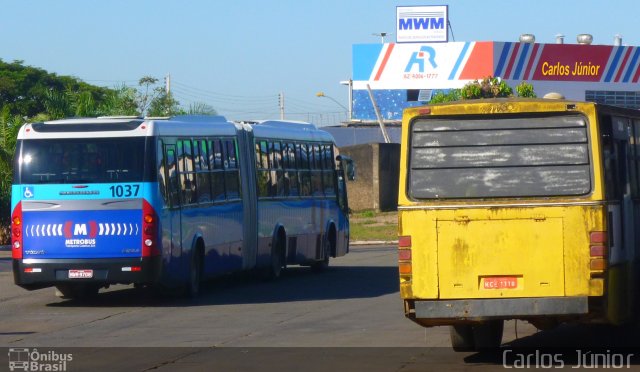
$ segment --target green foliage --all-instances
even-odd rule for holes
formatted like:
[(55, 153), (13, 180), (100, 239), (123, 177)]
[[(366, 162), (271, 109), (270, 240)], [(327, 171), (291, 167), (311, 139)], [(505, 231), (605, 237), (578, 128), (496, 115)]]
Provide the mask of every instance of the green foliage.
[(180, 108), (179, 103), (173, 96), (171, 93), (166, 93), (165, 91), (161, 91), (152, 101), (151, 100), (147, 115), (152, 116), (160, 117), (165, 116), (171, 116), (183, 114), (187, 114), (184, 110)]
[(467, 84), (461, 89), (461, 95), (462, 99), (496, 98), (501, 97), (508, 97), (513, 96), (513, 90), (504, 80), (490, 76), (485, 78), (480, 82), (477, 80)]
[(460, 93), (460, 89), (452, 89), (447, 92), (439, 91), (434, 94), (433, 95), (431, 100), (430, 101), (431, 104), (451, 102), (456, 101), (461, 99)]
[(367, 218), (371, 218), (375, 216), (375, 212), (372, 210), (366, 210), (368, 211), (363, 211), (360, 213), (360, 217)]
[(516, 86), (516, 92), (519, 97), (534, 98), (538, 97), (537, 96), (534, 91), (533, 85), (529, 83), (523, 82), (522, 82)]
[[(46, 106), (52, 97), (47, 98), (50, 92), (57, 92), (61, 94), (67, 94), (71, 92), (75, 94), (84, 94), (85, 103), (89, 102), (87, 97), (89, 94), (94, 102), (101, 102), (110, 89), (89, 85), (76, 78), (67, 76), (59, 76), (41, 69), (23, 65), (23, 61), (15, 61), (11, 63), (6, 63), (0, 59), (0, 105), (3, 109), (8, 106), (9, 115), (18, 115), (29, 118), (48, 111)], [(56, 116), (61, 110), (68, 107), (57, 107)]]
[(9, 225), (8, 221), (10, 217), (8, 211), (10, 211), (10, 198), (11, 184), (13, 169), (13, 158), (16, 141), (17, 133), (20, 127), (24, 123), (24, 119), (17, 115), (12, 116), (8, 107), (3, 107), (0, 113), (0, 210), (4, 212), (0, 216), (0, 244), (4, 244), (8, 236), (6, 231)]
[[(453, 89), (445, 93), (441, 91), (435, 93), (430, 102), (432, 104), (449, 102), (461, 100), (488, 98), (513, 97), (513, 89), (503, 80), (496, 77), (488, 76), (480, 81), (476, 80), (467, 84), (462, 89)], [(516, 87), (517, 96), (524, 97), (536, 97), (535, 93), (531, 84), (523, 82)]]
[(113, 89), (114, 90), (109, 91), (104, 100), (98, 104), (98, 112), (104, 116), (136, 116), (140, 115), (138, 110), (137, 95), (137, 89), (122, 85)]

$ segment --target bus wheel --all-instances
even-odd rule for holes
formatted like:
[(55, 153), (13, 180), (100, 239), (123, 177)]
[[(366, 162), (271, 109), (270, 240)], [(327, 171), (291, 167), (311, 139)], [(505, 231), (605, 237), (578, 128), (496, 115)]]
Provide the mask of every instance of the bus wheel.
[(450, 336), (452, 348), (457, 352), (472, 351), (475, 349), (473, 326), (466, 324), (459, 325), (454, 325), (450, 326)]
[(55, 285), (56, 290), (55, 291), (56, 296), (61, 298), (68, 299), (85, 299), (94, 296), (98, 293), (100, 286), (94, 284), (76, 283), (66, 283), (62, 284)]
[(199, 250), (193, 251), (189, 268), (189, 275), (188, 280), (186, 286), (186, 293), (187, 297), (194, 298), (198, 296), (200, 292), (201, 279), (202, 269), (202, 259)]
[(503, 334), (504, 324), (504, 320), (492, 320), (480, 324), (473, 327), (473, 336), (476, 350), (491, 349), (497, 349), (501, 344)]
[(320, 272), (324, 271), (329, 268), (329, 263), (331, 252), (331, 243), (329, 240), (328, 235), (325, 235), (322, 240), (322, 245), (323, 259), (319, 261), (316, 261), (311, 264), (311, 268), (313, 271)]
[(272, 245), (271, 256), (271, 265), (267, 268), (266, 277), (269, 280), (278, 278), (281, 276), (284, 265), (284, 250), (283, 243), (279, 240)]

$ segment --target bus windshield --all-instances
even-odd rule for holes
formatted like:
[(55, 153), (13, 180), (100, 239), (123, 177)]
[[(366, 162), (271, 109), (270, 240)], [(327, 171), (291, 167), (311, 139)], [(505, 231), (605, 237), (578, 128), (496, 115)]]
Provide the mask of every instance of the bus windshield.
[[(14, 182), (18, 184), (47, 184), (140, 182), (145, 180), (144, 166), (145, 162), (145, 137), (121, 137), (119, 138), (95, 138), (44, 140), (23, 140), (18, 143), (18, 154), (14, 177)], [(150, 154), (156, 153), (150, 150)]]
[(591, 177), (587, 130), (587, 119), (581, 115), (560, 113), (552, 115), (507, 115), (488, 117), (421, 118), (414, 121), (411, 127), (411, 147), (408, 191), (412, 198), (419, 199), (444, 198), (474, 198), (556, 196), (583, 195), (591, 191)]

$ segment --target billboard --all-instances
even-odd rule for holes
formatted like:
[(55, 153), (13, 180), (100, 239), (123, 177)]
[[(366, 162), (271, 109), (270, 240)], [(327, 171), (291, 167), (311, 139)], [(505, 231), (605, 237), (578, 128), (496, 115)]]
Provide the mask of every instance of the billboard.
[(397, 16), (396, 21), (396, 27), (397, 43), (430, 42), (448, 42), (448, 6), (442, 5), (440, 6), (398, 6), (396, 9)]
[(467, 81), (491, 75), (493, 71), (493, 44), (489, 42), (455, 42), (443, 44), (439, 43), (427, 44), (353, 44), (353, 73), (354, 89), (362, 89), (367, 83), (374, 89), (438, 89), (461, 88)]

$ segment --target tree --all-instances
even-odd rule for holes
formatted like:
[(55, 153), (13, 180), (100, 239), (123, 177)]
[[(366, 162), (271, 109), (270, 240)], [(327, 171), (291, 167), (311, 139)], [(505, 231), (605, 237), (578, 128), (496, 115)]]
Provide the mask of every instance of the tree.
[(106, 116), (139, 116), (140, 112), (138, 111), (137, 94), (137, 90), (123, 84), (118, 87), (115, 87), (113, 90), (109, 91), (105, 98), (98, 106), (99, 115)]
[(159, 88), (153, 86), (158, 83), (158, 79), (150, 76), (144, 76), (138, 81), (139, 88), (136, 99), (138, 106), (138, 112), (141, 114), (145, 114), (149, 108), (152, 102), (160, 92)]
[(170, 92), (168, 93), (163, 90), (151, 101), (147, 114), (150, 116), (157, 116), (161, 117), (166, 116), (171, 116), (185, 114), (186, 112), (180, 108), (179, 103), (173, 96)]
[[(52, 97), (47, 98), (51, 91), (60, 93), (69, 92), (83, 95), (84, 105), (93, 100), (94, 104), (101, 102), (110, 90), (106, 88), (94, 86), (83, 82), (74, 77), (64, 76), (59, 76), (41, 69), (23, 65), (23, 61), (15, 61), (11, 63), (6, 63), (0, 59), (0, 108), (8, 107), (10, 115), (19, 115), (23, 117), (33, 117), (47, 111), (46, 104), (51, 102)], [(59, 97), (55, 97), (57, 103), (60, 103)], [(65, 117), (70, 113), (65, 111)], [(66, 108), (71, 107), (70, 102)], [(56, 115), (61, 112), (57, 110)], [(91, 99), (87, 98), (90, 94)]]
[(189, 105), (189, 109), (187, 110), (187, 114), (192, 115), (199, 115), (214, 116), (218, 114), (216, 110), (211, 106), (208, 104), (200, 102), (195, 102), (197, 103), (192, 103)]
[(0, 210), (5, 211), (0, 216), (0, 244), (6, 244), (10, 236), (9, 212), (5, 212), (10, 210), (11, 185), (13, 169), (13, 159), (16, 143), (17, 133), (24, 120), (19, 116), (11, 116), (9, 107), (4, 106), (0, 112)]

